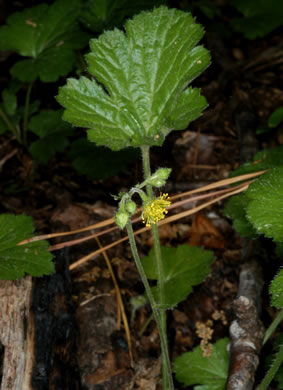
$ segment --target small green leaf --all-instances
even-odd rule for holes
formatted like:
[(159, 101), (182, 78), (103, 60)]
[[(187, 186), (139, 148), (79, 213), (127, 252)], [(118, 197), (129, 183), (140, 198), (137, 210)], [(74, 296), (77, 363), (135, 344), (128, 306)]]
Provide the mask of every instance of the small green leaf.
[(234, 196), (227, 201), (224, 208), (224, 214), (233, 220), (233, 227), (239, 235), (243, 237), (254, 238), (258, 235), (257, 234), (253, 226), (249, 221), (246, 216), (246, 209), (249, 202), (249, 199), (245, 192), (241, 194)]
[(283, 107), (278, 107), (270, 116), (268, 120), (268, 126), (272, 128), (276, 128), (283, 120)]
[(283, 307), (283, 269), (280, 270), (280, 271), (271, 283), (269, 290), (269, 291), (271, 295), (271, 304), (278, 309), (282, 309)]
[(35, 141), (30, 145), (29, 150), (32, 156), (40, 162), (45, 163), (49, 160), (58, 152), (62, 152), (66, 147), (69, 144), (68, 137), (73, 134), (74, 130), (71, 125), (67, 123), (62, 120), (62, 110), (45, 110), (47, 111), (42, 111), (37, 115), (33, 117), (29, 123), (29, 129), (41, 139)]
[(17, 105), (17, 99), (16, 94), (11, 91), (8, 89), (4, 89), (2, 92), (3, 105), (6, 113), (9, 115), (7, 116), (12, 116), (16, 113)]
[(121, 27), (125, 19), (133, 16), (143, 10), (152, 9), (161, 5), (165, 5), (169, 2), (166, 0), (135, 0), (134, 2), (131, 0), (88, 0), (83, 3), (80, 18), (81, 22), (89, 29), (95, 32), (100, 32), (116, 27)]
[(120, 30), (107, 31), (98, 38), (90, 41), (91, 52), (87, 57), (89, 73), (96, 78), (91, 80), (81, 76), (80, 80), (69, 79), (66, 86), (60, 88), (57, 99), (66, 109), (63, 118), (75, 125), (88, 128), (88, 138), (100, 145), (107, 146), (113, 150), (119, 150), (129, 146), (138, 147), (142, 145), (162, 145), (167, 134), (174, 129), (184, 129), (190, 121), (196, 118), (206, 106), (206, 100), (199, 95), (199, 90), (186, 89), (189, 83), (203, 71), (210, 63), (209, 52), (201, 46), (195, 46), (203, 36), (203, 28), (196, 23), (190, 14), (161, 6), (152, 12), (143, 12), (125, 24), (126, 35)]
[(0, 117), (0, 134), (1, 134), (5, 133), (8, 129), (7, 125)]
[(39, 137), (42, 138), (46, 137), (52, 134), (58, 134), (62, 133), (70, 135), (73, 133), (73, 129), (71, 125), (62, 120), (63, 110), (43, 110), (38, 114), (32, 117), (28, 125), (29, 130), (31, 131)]
[(257, 127), (256, 132), (256, 134), (264, 134), (272, 131), (272, 127), (271, 129), (270, 127), (266, 125), (262, 125), (262, 126)]
[[(161, 252), (164, 271), (165, 287), (164, 285), (165, 295), (165, 299), (163, 305), (166, 307), (173, 307), (186, 298), (192, 291), (192, 287), (199, 284), (207, 277), (210, 272), (210, 266), (213, 261), (213, 253), (198, 247), (195, 247), (185, 244), (179, 246), (176, 248), (161, 247)], [(147, 276), (149, 279), (158, 280), (156, 262), (154, 256), (154, 250), (151, 249), (148, 256), (142, 259), (143, 266)], [(157, 293), (157, 288), (154, 288), (156, 298), (158, 299)]]
[(228, 341), (227, 337), (219, 340), (213, 345), (212, 354), (208, 357), (204, 357), (202, 351), (198, 345), (192, 352), (187, 352), (174, 360), (174, 370), (176, 374), (176, 378), (181, 382), (188, 386), (196, 384), (205, 385), (195, 387), (195, 389), (206, 390), (224, 390), (228, 373), (229, 359), (229, 354), (227, 350)]
[(68, 138), (64, 135), (59, 134), (57, 135), (52, 135), (48, 136), (43, 139), (39, 139), (31, 143), (30, 148), (29, 146), (29, 151), (33, 158), (39, 162), (45, 164), (53, 157), (54, 157), (57, 152), (63, 152), (69, 143)]
[(115, 152), (103, 147), (99, 147), (91, 143), (85, 139), (79, 139), (71, 144), (71, 148), (68, 156), (72, 161), (73, 167), (81, 174), (86, 175), (89, 179), (94, 180), (100, 179), (103, 180), (115, 175), (137, 160), (139, 156), (139, 152), (137, 149), (129, 148), (122, 151)]
[(276, 242), (275, 253), (277, 257), (282, 258), (283, 258), (283, 242)]
[(230, 3), (236, 7), (244, 16), (243, 18), (237, 18), (232, 21), (232, 25), (235, 30), (243, 33), (247, 38), (252, 39), (259, 37), (265, 36), (276, 28), (282, 26), (283, 14), (283, 5), (281, 1), (275, 0), (260, 0), (262, 1), (254, 0), (230, 0)]
[(16, 51), (22, 56), (31, 58), (19, 62), (14, 65), (11, 70), (12, 75), (23, 81), (32, 81), (39, 77), (43, 81), (48, 82), (55, 81), (61, 76), (65, 76), (71, 71), (75, 64), (76, 58), (75, 50), (85, 46), (88, 36), (84, 33), (80, 31), (76, 20), (80, 11), (80, 2), (77, 0), (58, 0), (51, 5), (41, 4), (23, 11), (12, 14), (7, 20), (7, 25), (0, 28), (0, 49), (3, 50), (11, 49)]
[(19, 279), (25, 275), (25, 273), (35, 276), (40, 276), (54, 272), (54, 265), (52, 261), (51, 262), (52, 256), (47, 250), (49, 245), (47, 241), (39, 241), (19, 246), (16, 244), (23, 240), (31, 237), (34, 229), (31, 216), (20, 215), (2, 214), (0, 217), (0, 279), (11, 280)]
[(260, 177), (253, 183), (249, 187), (246, 193), (250, 200), (247, 206), (247, 217), (248, 219), (259, 233), (263, 234), (267, 237), (279, 242), (283, 242), (283, 168), (278, 167), (269, 171)]

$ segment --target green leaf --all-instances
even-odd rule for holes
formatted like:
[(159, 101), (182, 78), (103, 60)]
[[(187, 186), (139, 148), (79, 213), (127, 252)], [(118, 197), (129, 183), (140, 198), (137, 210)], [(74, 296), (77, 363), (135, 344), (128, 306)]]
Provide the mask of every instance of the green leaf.
[(253, 161), (246, 163), (242, 165), (236, 170), (231, 173), (231, 177), (233, 177), (244, 174), (272, 168), (279, 167), (283, 165), (283, 146), (282, 146), (271, 149), (266, 149), (259, 152), (254, 155)]
[(271, 295), (271, 304), (278, 309), (282, 309), (283, 307), (283, 269), (281, 269), (277, 275), (271, 283), (269, 290), (269, 291)]
[(249, 187), (246, 193), (250, 201), (247, 207), (247, 217), (248, 219), (259, 233), (263, 234), (267, 237), (279, 242), (283, 242), (283, 168), (278, 167), (269, 171), (260, 177), (253, 183)]
[(11, 91), (8, 89), (4, 89), (2, 92), (3, 105), (6, 113), (9, 115), (7, 116), (12, 116), (16, 113), (17, 105), (17, 99), (16, 94)]
[(199, 95), (199, 91), (186, 90), (187, 85), (208, 66), (210, 61), (209, 52), (201, 46), (194, 47), (203, 36), (203, 28), (195, 22), (191, 15), (178, 10), (161, 7), (151, 12), (143, 12), (125, 24), (126, 35), (120, 30), (107, 31), (98, 38), (90, 41), (91, 52), (87, 57), (89, 73), (96, 78), (91, 80), (83, 77), (78, 80), (69, 79), (66, 86), (60, 88), (57, 99), (66, 109), (63, 118), (75, 125), (88, 128), (88, 138), (100, 145), (107, 146), (113, 150), (119, 150), (129, 146), (138, 147), (142, 145), (162, 145), (167, 134), (175, 128), (184, 129), (190, 121), (200, 115), (206, 104), (205, 99)]
[(12, 14), (7, 20), (7, 25), (0, 28), (0, 49), (3, 50), (11, 49), (16, 51), (22, 56), (31, 58), (19, 62), (14, 65), (11, 70), (12, 75), (18, 78), (22, 81), (32, 81), (39, 77), (42, 81), (47, 82), (55, 81), (61, 76), (67, 75), (75, 65), (76, 57), (75, 49), (82, 48), (86, 44), (88, 37), (85, 33), (81, 32), (76, 21), (80, 10), (80, 2), (77, 0), (58, 0), (51, 5), (41, 4), (23, 11)]
[(236, 7), (244, 16), (243, 18), (238, 18), (233, 20), (232, 25), (235, 30), (243, 33), (247, 38), (252, 39), (265, 36), (276, 28), (282, 26), (283, 14), (283, 5), (281, 1), (275, 0), (230, 0), (230, 3)]
[(282, 258), (283, 258), (283, 242), (276, 242), (275, 253), (277, 257)]
[(136, 149), (129, 148), (122, 151), (112, 151), (104, 147), (99, 147), (91, 143), (85, 139), (79, 139), (71, 144), (71, 148), (68, 155), (72, 162), (73, 167), (80, 173), (87, 175), (88, 179), (95, 180), (99, 179), (103, 180), (118, 173), (138, 159), (139, 155), (139, 151)]
[(258, 127), (257, 126), (256, 133), (257, 134), (264, 134), (272, 131), (272, 127), (271, 129), (270, 127), (266, 125), (262, 125)]
[(52, 256), (47, 250), (49, 245), (47, 241), (39, 241), (19, 246), (18, 247), (17, 243), (32, 236), (33, 231), (34, 229), (31, 217), (23, 215), (2, 214), (0, 217), (0, 279), (11, 280), (19, 279), (25, 275), (25, 273), (35, 276), (40, 276), (54, 272), (54, 266), (52, 260), (51, 262)]
[(250, 238), (256, 238), (257, 234), (253, 226), (249, 221), (246, 216), (246, 209), (249, 202), (249, 199), (246, 193), (242, 193), (242, 194), (231, 197), (226, 203), (224, 209), (224, 214), (233, 220), (233, 227), (240, 236)]
[(1, 134), (5, 133), (8, 129), (7, 125), (0, 117), (0, 134)]
[(228, 373), (229, 359), (229, 354), (227, 350), (228, 340), (226, 337), (217, 341), (213, 346), (211, 357), (203, 357), (203, 353), (199, 346), (195, 348), (192, 352), (187, 352), (174, 360), (174, 372), (175, 370), (177, 380), (188, 386), (196, 384), (205, 385), (195, 387), (195, 389), (206, 390), (224, 390)]
[(67, 123), (62, 120), (62, 116), (63, 110), (47, 110), (41, 112), (37, 115), (33, 117), (29, 123), (29, 130), (36, 134), (40, 139), (35, 141), (30, 145), (29, 150), (32, 156), (40, 162), (45, 163), (49, 160), (58, 152), (62, 152), (66, 147), (69, 144), (68, 137), (73, 134), (73, 129), (71, 125)]
[(133, 16), (143, 10), (152, 9), (161, 5), (165, 5), (169, 2), (166, 0), (135, 0), (135, 3), (131, 0), (88, 0), (83, 3), (80, 18), (81, 22), (89, 29), (95, 32), (99, 32), (116, 27), (121, 27), (125, 19)]
[(71, 125), (62, 120), (63, 110), (46, 110), (42, 111), (31, 119), (28, 125), (29, 130), (31, 131), (39, 137), (42, 138), (46, 137), (52, 134), (64, 133), (70, 135), (73, 133), (73, 129)]
[[(161, 247), (162, 262), (164, 269), (164, 285), (165, 294), (164, 307), (171, 307), (175, 306), (186, 298), (192, 291), (192, 287), (199, 284), (207, 277), (210, 272), (210, 266), (213, 261), (213, 253), (198, 247), (195, 247), (185, 244), (179, 246), (176, 248)], [(151, 249), (148, 256), (142, 259), (143, 266), (147, 276), (150, 279), (157, 280), (158, 278), (156, 263), (154, 256), (154, 250)], [(153, 289), (156, 298), (158, 301), (158, 294), (157, 287)]]
[(268, 120), (268, 126), (272, 128), (276, 128), (283, 120), (283, 106), (279, 107), (274, 111), (272, 113), (269, 117)]

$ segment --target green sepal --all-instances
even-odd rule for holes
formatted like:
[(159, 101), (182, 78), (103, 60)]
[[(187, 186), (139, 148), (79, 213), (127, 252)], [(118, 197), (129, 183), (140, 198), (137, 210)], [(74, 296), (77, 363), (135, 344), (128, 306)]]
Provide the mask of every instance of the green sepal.
[(158, 188), (164, 186), (172, 170), (173, 169), (167, 168), (159, 168), (156, 172), (147, 179), (146, 178), (146, 183)]
[(119, 150), (128, 146), (139, 147), (143, 145), (153, 145), (160, 146), (169, 132), (176, 128), (180, 130), (186, 128), (190, 121), (198, 117), (206, 106), (205, 98), (201, 97), (198, 90), (187, 88), (188, 84), (210, 64), (210, 53), (201, 46), (196, 46), (203, 35), (203, 28), (195, 22), (191, 15), (182, 11), (160, 7), (151, 12), (143, 12), (125, 24), (126, 36), (121, 30), (106, 31), (97, 39), (90, 40), (91, 53), (87, 55), (88, 72), (96, 78), (90, 80), (82, 76), (79, 80), (69, 79), (66, 86), (60, 88), (57, 99), (66, 109), (63, 118), (77, 126), (88, 128), (88, 138), (99, 145), (104, 145), (114, 150)]
[(137, 208), (137, 206), (135, 202), (131, 200), (127, 200), (125, 203), (125, 208), (127, 212), (131, 215), (134, 214)]
[(128, 221), (130, 216), (128, 212), (126, 211), (125, 206), (123, 198), (119, 204), (119, 208), (114, 218), (116, 223), (121, 230), (125, 227)]

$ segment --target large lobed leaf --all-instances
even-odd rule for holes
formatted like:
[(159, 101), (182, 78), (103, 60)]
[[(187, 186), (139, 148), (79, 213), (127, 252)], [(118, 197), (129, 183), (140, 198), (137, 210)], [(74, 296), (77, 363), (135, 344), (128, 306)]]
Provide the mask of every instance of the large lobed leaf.
[(31, 216), (20, 215), (2, 214), (0, 217), (0, 279), (11, 280), (19, 279), (25, 275), (25, 273), (35, 276), (40, 276), (54, 272), (54, 266), (51, 260), (52, 256), (48, 250), (48, 241), (40, 241), (18, 246), (18, 242), (31, 237), (34, 229)]
[(23, 11), (12, 14), (7, 20), (7, 25), (0, 27), (0, 50), (15, 50), (22, 56), (31, 58), (17, 62), (11, 69), (11, 73), (22, 81), (33, 81), (38, 77), (45, 82), (49, 82), (56, 81), (60, 76), (68, 74), (74, 66), (76, 59), (76, 55), (74, 50), (82, 47), (86, 44), (88, 35), (80, 31), (76, 21), (80, 11), (80, 4), (79, 0), (58, 0), (51, 5), (41, 4)]
[(69, 79), (66, 86), (59, 89), (58, 101), (66, 108), (63, 118), (75, 125), (88, 128), (88, 136), (90, 140), (115, 150), (119, 150), (129, 146), (138, 147), (142, 145), (161, 145), (169, 132), (174, 129), (185, 129), (189, 122), (197, 118), (206, 106), (206, 100), (200, 94), (198, 89), (187, 88), (188, 84), (206, 68), (210, 61), (209, 52), (201, 46), (195, 47), (203, 35), (203, 28), (196, 23), (190, 14), (161, 6), (152, 12), (143, 12), (126, 23), (125, 28), (126, 34), (119, 30), (108, 31), (90, 42), (91, 53), (87, 55), (88, 69), (95, 79), (90, 80), (85, 77), (78, 79)]
[[(161, 251), (164, 275), (164, 282), (165, 298), (163, 304), (163, 308), (173, 307), (185, 299), (192, 291), (194, 286), (200, 284), (207, 277), (210, 272), (210, 266), (213, 261), (213, 253), (198, 247), (190, 246), (185, 244), (179, 246), (176, 248), (161, 247)], [(154, 258), (154, 250), (152, 249), (147, 256), (142, 259), (143, 266), (147, 276), (150, 279), (157, 280), (158, 276), (156, 262)], [(155, 286), (153, 290), (158, 305), (161, 305), (158, 301), (158, 290)]]
[(176, 378), (181, 382), (188, 386), (196, 384), (202, 385), (194, 387), (195, 390), (224, 390), (228, 373), (229, 359), (229, 354), (227, 350), (228, 338), (219, 339), (213, 346), (212, 353), (210, 357), (204, 357), (202, 351), (198, 345), (192, 352), (187, 352), (174, 360), (174, 370), (176, 373)]

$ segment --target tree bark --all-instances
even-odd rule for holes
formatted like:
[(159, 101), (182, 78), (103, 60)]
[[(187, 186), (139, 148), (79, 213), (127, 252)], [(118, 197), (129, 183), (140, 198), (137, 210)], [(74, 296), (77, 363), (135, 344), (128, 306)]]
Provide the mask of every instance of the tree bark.
[(0, 281), (0, 341), (3, 346), (4, 350), (3, 371), (1, 385), (1, 390), (31, 390), (30, 382), (31, 378), (33, 359), (33, 328), (31, 319), (32, 315), (30, 310), (32, 297), (32, 278), (28, 276), (17, 281)]

